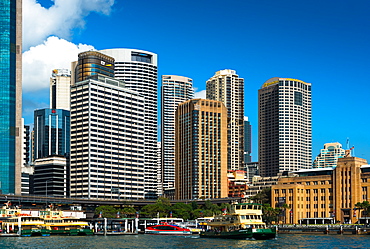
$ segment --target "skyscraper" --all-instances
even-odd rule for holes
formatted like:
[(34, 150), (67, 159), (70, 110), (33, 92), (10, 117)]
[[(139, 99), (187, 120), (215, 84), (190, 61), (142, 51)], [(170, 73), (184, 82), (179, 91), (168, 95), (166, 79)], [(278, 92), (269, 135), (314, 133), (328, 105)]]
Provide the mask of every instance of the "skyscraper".
[(243, 127), (244, 123), (244, 80), (237, 75), (235, 70), (225, 69), (216, 72), (214, 76), (209, 79), (206, 84), (206, 98), (223, 102), (228, 111), (228, 170), (234, 170), (243, 169), (244, 147), (244, 141), (243, 137), (244, 133)]
[(248, 117), (245, 116), (244, 119), (244, 163), (250, 163), (251, 161), (252, 144), (251, 141), (251, 131), (252, 127), (249, 120), (248, 121)]
[(175, 162), (175, 173), (176, 179), (175, 184), (175, 193), (176, 199), (215, 198), (227, 197), (228, 193), (227, 172), (227, 110), (222, 102), (213, 100), (194, 99), (181, 103), (178, 107), (176, 111), (175, 125), (176, 133), (175, 141), (176, 145)]
[(0, 1), (0, 7), (1, 11), (0, 20), (0, 86), (0, 108), (1, 112), (0, 119), (0, 148), (2, 148), (0, 155), (0, 192), (3, 194), (13, 193), (20, 194), (21, 190), (21, 176), (22, 154), (22, 136), (21, 132), (22, 126), (22, 81), (22, 0), (9, 0), (7, 1)]
[(259, 97), (259, 171), (261, 176), (275, 176), (284, 172), (302, 169), (307, 169), (311, 167), (312, 143), (311, 100), (311, 84), (297, 79), (283, 78), (274, 77), (266, 81), (262, 86), (258, 93)]
[(337, 142), (333, 142), (335, 143), (325, 143), (323, 149), (321, 149), (320, 153), (315, 159), (313, 163), (313, 168), (335, 167), (337, 166), (337, 162), (339, 158), (341, 158), (345, 157), (346, 153), (347, 152), (343, 149), (341, 144)]
[(71, 78), (71, 74), (69, 70), (67, 69), (54, 69), (52, 72), (52, 76), (50, 79), (50, 108), (53, 109), (59, 109), (70, 110), (70, 94)]
[(34, 160), (47, 157), (54, 155), (68, 157), (70, 152), (70, 111), (66, 110), (56, 109), (40, 109), (40, 110), (34, 110)]
[(71, 89), (71, 197), (109, 199), (144, 199), (144, 178), (145, 170), (143, 166), (145, 160), (143, 152), (145, 147), (144, 140), (144, 98), (135, 91), (125, 88), (124, 83), (119, 80), (95, 75), (94, 77), (74, 84)]
[(194, 92), (192, 84), (192, 79), (187, 77), (172, 75), (162, 75), (162, 88), (161, 121), (161, 131), (162, 153), (162, 177), (163, 189), (174, 188), (175, 176), (175, 112), (179, 104), (193, 98), (194, 96)]
[(144, 97), (144, 105), (143, 109), (145, 112), (144, 124), (145, 128), (144, 136), (145, 142), (144, 153), (145, 161), (144, 165), (145, 173), (145, 198), (157, 198), (157, 173), (158, 169), (157, 158), (157, 138), (158, 134), (157, 119), (157, 99), (158, 91), (157, 62), (157, 54), (146, 51), (134, 49), (108, 49), (99, 51), (102, 53), (112, 57), (115, 59), (115, 63), (114, 74), (115, 78), (119, 79), (124, 81), (127, 88), (134, 90)]

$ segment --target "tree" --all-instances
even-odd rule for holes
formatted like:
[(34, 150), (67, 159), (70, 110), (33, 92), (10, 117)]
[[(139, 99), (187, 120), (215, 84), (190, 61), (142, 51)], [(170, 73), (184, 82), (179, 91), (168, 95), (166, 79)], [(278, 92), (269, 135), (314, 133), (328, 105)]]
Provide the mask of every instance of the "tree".
[(274, 222), (278, 222), (279, 220), (279, 215), (281, 214), (282, 210), (283, 209), (277, 208), (273, 208), (269, 205), (271, 204), (264, 204), (262, 207), (263, 215), (263, 219), (267, 224), (271, 224), (274, 220)]
[(190, 204), (180, 203), (176, 203), (176, 204), (172, 206), (171, 210), (172, 210), (174, 218), (175, 217), (180, 217), (184, 219), (184, 220), (188, 220), (192, 218), (192, 207)]
[(271, 188), (264, 188), (266, 189), (262, 189), (259, 193), (252, 197), (251, 196), (251, 200), (255, 201), (256, 203), (265, 204), (271, 204)]
[(171, 205), (170, 201), (167, 198), (161, 197), (159, 198), (158, 198), (155, 204), (151, 204), (144, 206), (141, 210), (141, 214), (144, 215), (151, 217), (157, 217), (159, 214), (159, 217), (168, 217), (170, 213), (171, 209)]
[(102, 213), (102, 217), (107, 218), (115, 218), (117, 214), (118, 210), (115, 208), (111, 206), (105, 205), (101, 206), (100, 206), (95, 209), (95, 214), (98, 215), (101, 213)]
[(355, 208), (359, 209), (359, 213), (358, 215), (360, 218), (360, 214), (362, 208), (364, 211), (362, 211), (362, 215), (367, 215), (369, 213), (370, 209), (370, 203), (367, 201), (362, 201), (364, 202), (359, 202), (355, 204)]

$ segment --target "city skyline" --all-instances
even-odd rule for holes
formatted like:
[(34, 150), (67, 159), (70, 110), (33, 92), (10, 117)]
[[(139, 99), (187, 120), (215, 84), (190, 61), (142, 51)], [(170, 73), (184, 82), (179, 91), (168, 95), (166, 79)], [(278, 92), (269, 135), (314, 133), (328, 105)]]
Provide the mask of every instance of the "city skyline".
[[(340, 2), (335, 5), (316, 1), (306, 4), (289, 1), (278, 3), (271, 1), (260, 3), (233, 1), (226, 4), (220, 1), (205, 2), (185, 1), (162, 5), (146, 0), (140, 6), (140, 14), (146, 18), (135, 18), (137, 3), (132, 2), (122, 3), (115, 1), (101, 1), (103, 8), (97, 12), (108, 15), (90, 14), (86, 11), (97, 11), (97, 8), (83, 6), (84, 15), (73, 25), (69, 26), (74, 35), (64, 35), (55, 30), (43, 37), (43, 41), (52, 34), (61, 38), (49, 38), (41, 47), (26, 40), (25, 56), (25, 76), (30, 75), (29, 61), (32, 51), (37, 51), (41, 59), (45, 49), (59, 43), (58, 50), (63, 50), (63, 45), (86, 44), (85, 49), (93, 46), (98, 50), (119, 47), (132, 47), (158, 53), (158, 75), (170, 74), (181, 75), (192, 78), (198, 93), (205, 89), (205, 83), (216, 71), (224, 69), (234, 69), (245, 81), (245, 113), (254, 128), (252, 134), (252, 160), (256, 162), (258, 153), (257, 142), (258, 113), (257, 91), (266, 80), (272, 77), (287, 77), (300, 79), (312, 83), (313, 146), (312, 153), (313, 157), (319, 154), (323, 144), (330, 142), (339, 142), (343, 144), (349, 138), (351, 147), (355, 146), (355, 155), (366, 159), (370, 158), (370, 150), (368, 143), (370, 136), (365, 127), (370, 118), (370, 112), (364, 101), (370, 92), (370, 86), (361, 83), (369, 66), (366, 56), (370, 51), (366, 43), (368, 34), (364, 30), (370, 23), (365, 17), (365, 11), (370, 4), (362, 1), (351, 3)], [(31, 91), (29, 80), (33, 77), (26, 77), (24, 92), (24, 111), (25, 123), (29, 125), (28, 110), (48, 107), (48, 91), (43, 88), (38, 91)], [(236, 36), (225, 36), (211, 41), (212, 34), (228, 31)], [(176, 14), (179, 7), (188, 15), (193, 16), (192, 20), (178, 18)], [(47, 8), (54, 4), (50, 1), (37, 1)], [(221, 12), (224, 18), (216, 20), (209, 18)], [(104, 32), (104, 40), (96, 36), (96, 31)], [(44, 60), (50, 66), (55, 58)], [(48, 86), (51, 70), (44, 83)], [(44, 62), (35, 63), (41, 70)], [(86, 22), (84, 28), (79, 25), (84, 19)], [(169, 36), (168, 33), (177, 34), (180, 29), (182, 34)], [(63, 68), (65, 65), (55, 65), (54, 68)], [(28, 50), (29, 44), (34, 45), (33, 50)], [(60, 7), (60, 16), (64, 13), (64, 9)], [(65, 25), (62, 19), (57, 26)], [(29, 5), (33, 0), (23, 1)], [(27, 26), (38, 23), (31, 21)], [(112, 12), (105, 11), (110, 7)], [(30, 15), (25, 12), (25, 18)]]

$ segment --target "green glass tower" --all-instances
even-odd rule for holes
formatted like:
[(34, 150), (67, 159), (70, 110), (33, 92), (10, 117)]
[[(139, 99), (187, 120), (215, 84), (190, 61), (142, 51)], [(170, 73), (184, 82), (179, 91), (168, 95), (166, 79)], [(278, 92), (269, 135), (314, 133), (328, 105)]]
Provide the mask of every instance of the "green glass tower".
[(0, 146), (1, 150), (0, 155), (0, 192), (4, 194), (20, 192), (20, 178), (21, 156), (21, 136), (20, 132), (21, 120), (21, 38), (22, 29), (21, 24), (21, 14), (22, 0), (0, 0), (0, 90)]

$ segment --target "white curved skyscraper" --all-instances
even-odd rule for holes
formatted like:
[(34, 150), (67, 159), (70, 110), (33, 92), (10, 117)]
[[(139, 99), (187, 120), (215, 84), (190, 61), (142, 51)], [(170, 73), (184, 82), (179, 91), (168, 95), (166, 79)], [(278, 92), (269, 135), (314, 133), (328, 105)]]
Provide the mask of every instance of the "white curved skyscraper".
[(136, 91), (144, 97), (145, 120), (144, 129), (144, 154), (145, 160), (144, 165), (145, 177), (144, 181), (145, 187), (145, 198), (157, 198), (157, 164), (157, 97), (158, 93), (157, 58), (157, 54), (151, 52), (135, 49), (117, 48), (119, 49), (107, 49), (98, 51), (114, 58), (115, 60), (114, 69), (115, 78), (125, 81), (125, 87)]

